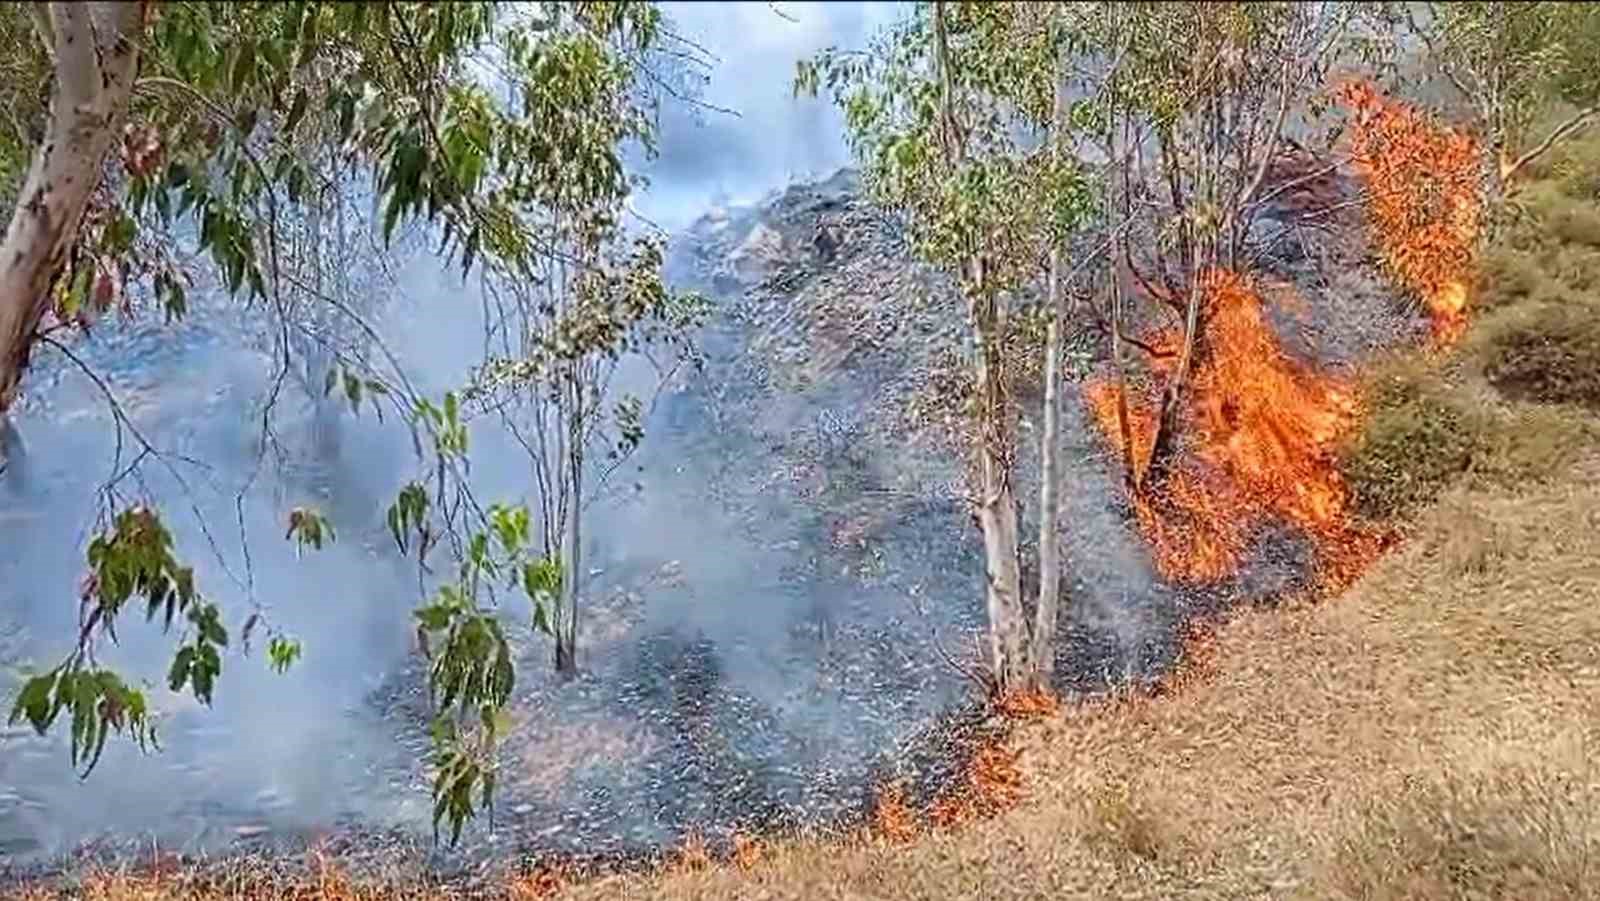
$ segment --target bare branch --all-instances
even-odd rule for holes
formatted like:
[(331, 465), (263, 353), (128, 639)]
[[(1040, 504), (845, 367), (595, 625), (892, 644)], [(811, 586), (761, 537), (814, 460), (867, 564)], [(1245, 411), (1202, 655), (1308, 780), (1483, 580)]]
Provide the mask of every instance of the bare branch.
[(1579, 111), (1558, 126), (1540, 143), (1519, 157), (1508, 167), (1504, 168), (1501, 174), (1502, 181), (1507, 183), (1523, 168), (1547, 152), (1559, 142), (1571, 136), (1588, 125), (1593, 117), (1600, 112), (1600, 105), (1595, 105)]
[[(115, 501), (115, 485), (133, 472), (146, 456), (155, 458), (172, 477), (189, 500), (190, 509), (215, 558), (228, 578), (243, 591), (247, 584), (235, 574), (222, 551), (195, 499), (195, 493), (188, 480), (173, 464), (173, 459), (203, 469), (208, 469), (204, 463), (189, 457), (159, 450), (144, 435), (132, 421), (105, 380), (64, 344), (48, 336), (39, 336), (39, 341), (56, 349), (90, 380), (109, 404), (117, 430), (112, 479), (100, 490), (110, 503)], [(134, 463), (124, 469), (118, 465), (123, 451), (123, 429), (140, 445), (141, 451)]]
[(42, 44), (47, 57), (53, 61), (55, 57), (55, 32), (50, 13), (49, 5), (43, 2), (30, 2), (28, 5), (35, 32)]

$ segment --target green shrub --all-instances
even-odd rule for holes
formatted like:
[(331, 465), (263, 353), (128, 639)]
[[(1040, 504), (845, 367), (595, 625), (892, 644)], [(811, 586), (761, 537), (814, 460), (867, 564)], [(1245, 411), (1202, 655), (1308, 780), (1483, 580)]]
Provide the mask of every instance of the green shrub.
[(1591, 134), (1587, 138), (1566, 144), (1554, 153), (1548, 175), (1563, 194), (1572, 199), (1591, 203), (1600, 202), (1600, 135)]
[(1476, 425), (1472, 416), (1445, 400), (1430, 394), (1375, 406), (1360, 436), (1345, 449), (1340, 461), (1343, 477), (1352, 491), (1358, 512), (1372, 520), (1386, 520), (1406, 516), (1428, 501), (1471, 468), (1477, 444)]
[(1500, 246), (1485, 252), (1478, 268), (1477, 284), (1472, 296), (1471, 307), (1474, 316), (1533, 299), (1546, 299), (1560, 294), (1562, 286), (1534, 256), (1516, 249)]
[(1507, 398), (1545, 404), (1570, 404), (1600, 412), (1600, 304), (1573, 299), (1514, 306), (1482, 321), (1471, 340), (1485, 378)]

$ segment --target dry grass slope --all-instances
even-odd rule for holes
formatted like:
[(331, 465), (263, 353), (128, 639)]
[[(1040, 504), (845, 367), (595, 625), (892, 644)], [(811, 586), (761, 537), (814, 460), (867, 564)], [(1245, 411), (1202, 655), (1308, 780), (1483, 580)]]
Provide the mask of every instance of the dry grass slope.
[[(1338, 601), (1241, 615), (1221, 629), (1176, 690), (1159, 698), (1126, 698), (1078, 709), (1023, 731), (1019, 749), (1030, 797), (1007, 814), (957, 830), (920, 833), (914, 840), (790, 841), (766, 846), (744, 866), (678, 866), (657, 874), (614, 877), (558, 893), (571, 899), (1061, 898), (1600, 898), (1600, 517), (1600, 453), (1562, 477), (1532, 490), (1458, 487), (1423, 516), (1411, 541)], [(87, 881), (76, 896), (89, 901), (211, 901), (222, 898), (357, 899), (443, 897), (428, 892), (366, 892), (342, 882), (184, 886), (181, 880), (109, 876)], [(514, 897), (535, 897), (532, 883)]]
[[(1590, 444), (1577, 463), (1540, 481), (1462, 479), (1413, 522), (1411, 540), (1340, 599), (1240, 615), (1217, 631), (1171, 691), (1158, 698), (1121, 698), (1074, 710), (1022, 731), (1018, 747), (1029, 797), (1006, 814), (962, 828), (883, 838), (788, 840), (752, 849), (733, 865), (686, 860), (655, 874), (620, 876), (564, 888), (536, 879), (508, 889), (512, 897), (735, 899), (1031, 897), (1378, 899), (1493, 898), (1544, 899), (1600, 898), (1600, 497), (1600, 445)], [(364, 888), (335, 879), (208, 881), (107, 874), (87, 879), (65, 894), (90, 901), (212, 901), (223, 898), (340, 900), (450, 898), (415, 884), (409, 889)]]

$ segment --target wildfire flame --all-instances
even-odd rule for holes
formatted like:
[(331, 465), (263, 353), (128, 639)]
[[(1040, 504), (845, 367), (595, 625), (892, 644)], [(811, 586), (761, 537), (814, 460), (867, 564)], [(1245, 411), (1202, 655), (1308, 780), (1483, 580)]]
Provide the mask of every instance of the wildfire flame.
[(880, 790), (873, 808), (871, 818), (871, 832), (891, 843), (902, 843), (914, 838), (918, 830), (918, 821), (915, 811), (907, 801), (903, 789), (898, 785), (889, 785)]
[[(1258, 293), (1238, 274), (1216, 270), (1205, 273), (1200, 284), (1205, 321), (1179, 426), (1192, 447), (1150, 484), (1136, 471), (1133, 511), (1141, 531), (1154, 550), (1158, 570), (1168, 578), (1189, 583), (1215, 582), (1235, 574), (1255, 527), (1274, 519), (1295, 525), (1314, 542), (1322, 585), (1336, 588), (1351, 581), (1389, 541), (1389, 535), (1355, 525), (1349, 514), (1349, 496), (1334, 463), (1334, 447), (1357, 423), (1362, 409), (1353, 382), (1316, 371), (1288, 357), (1264, 316)], [(1391, 274), (1426, 304), (1435, 347), (1458, 342), (1467, 325), (1471, 274), (1483, 212), (1477, 144), (1470, 135), (1436, 124), (1415, 108), (1384, 96), (1368, 83), (1350, 81), (1333, 93), (1352, 113), (1350, 139), (1352, 164), (1368, 185), (1366, 208), (1375, 241)], [(1089, 384), (1086, 395), (1099, 428), (1117, 451), (1145, 468), (1157, 432), (1158, 388), (1125, 398), (1118, 382), (1102, 378)], [(1144, 342), (1157, 351), (1155, 375), (1167, 379), (1182, 335), (1168, 330)]]
[(1019, 804), (1025, 796), (1023, 778), (1018, 765), (1018, 752), (1000, 739), (984, 742), (968, 762), (963, 780), (941, 794), (929, 808), (929, 818), (932, 824), (941, 828), (951, 828), (976, 820), (996, 815)]
[(1481, 227), (1482, 207), (1478, 146), (1470, 135), (1437, 125), (1415, 108), (1384, 96), (1368, 83), (1350, 82), (1337, 89), (1336, 96), (1352, 113), (1351, 152), (1353, 165), (1368, 185), (1367, 213), (1384, 260), (1397, 279), (1421, 298), (1429, 310), (1436, 345), (1454, 344), (1466, 329), (1468, 300), (1467, 275), (1472, 269), (1475, 243)]
[[(1156, 484), (1145, 484), (1145, 472), (1138, 473), (1142, 489), (1132, 497), (1136, 521), (1155, 553), (1158, 570), (1168, 578), (1187, 583), (1211, 583), (1235, 574), (1255, 529), (1273, 519), (1290, 522), (1314, 541), (1324, 579), (1340, 580), (1376, 549), (1377, 539), (1354, 526), (1348, 516), (1349, 496), (1335, 465), (1335, 445), (1356, 423), (1361, 412), (1354, 385), (1344, 378), (1316, 372), (1286, 354), (1265, 315), (1259, 295), (1245, 279), (1233, 272), (1210, 270), (1201, 277), (1206, 327), (1196, 356), (1180, 426), (1193, 448), (1164, 471)], [(1127, 398), (1128, 429), (1137, 466), (1146, 467), (1157, 426), (1159, 391), (1153, 386), (1143, 396)], [(1091, 381), (1086, 394), (1099, 428), (1121, 454), (1120, 386), (1111, 379)], [(1159, 348), (1177, 346), (1181, 336), (1167, 331), (1148, 342)], [(1168, 358), (1156, 358), (1157, 374), (1170, 376)]]

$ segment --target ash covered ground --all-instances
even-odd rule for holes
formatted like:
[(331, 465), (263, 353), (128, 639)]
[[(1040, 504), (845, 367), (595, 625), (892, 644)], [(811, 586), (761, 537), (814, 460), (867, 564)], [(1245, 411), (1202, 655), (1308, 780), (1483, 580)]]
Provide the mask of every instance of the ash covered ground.
[[(902, 778), (927, 794), (957, 771), (967, 738), (985, 728), (968, 679), (950, 661), (973, 661), (982, 618), (980, 542), (964, 499), (961, 463), (926, 417), (907, 413), (966, 334), (964, 310), (945, 282), (911, 260), (894, 227), (862, 201), (850, 173), (702, 218), (676, 243), (668, 275), (715, 298), (718, 314), (701, 339), (708, 367), (674, 385), (655, 408), (630, 489), (591, 520), (578, 680), (563, 683), (549, 674), (549, 648), (527, 628), (525, 610), (507, 610), (522, 662), (494, 819), (471, 826), (460, 852), (431, 849), (434, 866), (480, 868), (525, 854), (624, 857), (659, 851), (689, 836), (840, 822), (862, 813), (886, 779)], [(72, 776), (62, 742), (13, 728), (0, 735), (0, 854), (15, 867), (39, 867), (85, 849), (116, 856), (155, 846), (185, 853), (297, 848), (331, 834), (352, 858), (378, 847), (428, 848), (427, 706), (419, 660), (408, 643), (415, 582), (385, 541), (380, 512), (403, 479), (410, 439), (369, 419), (343, 421), (338, 458), (259, 475), (244, 506), (233, 500), (256, 460), (249, 409), (268, 381), (234, 314), (215, 303), (180, 326), (106, 327), (82, 351), (160, 442), (213, 466), (188, 478), (200, 517), (182, 517), (192, 497), (157, 467), (149, 486), (176, 515), (180, 545), (237, 623), (254, 597), (306, 642), (306, 659), (285, 677), (268, 673), (260, 656), (229, 656), (213, 711), (187, 708), (159, 688), (164, 750), (151, 758), (118, 744), (84, 784)], [(1057, 645), (1061, 688), (1071, 695), (1156, 679), (1176, 661), (1183, 623), (1241, 600), (1269, 600), (1305, 576), (1308, 552), (1294, 534), (1269, 533), (1236, 583), (1182, 591), (1159, 581), (1120, 501), (1112, 467), (1069, 382), (1065, 498), (1067, 604)], [(108, 460), (110, 420), (95, 386), (54, 354), (32, 375), (26, 484), (11, 484), (0, 554), (0, 610), (22, 612), (0, 632), (0, 655), (9, 663), (53, 660), (72, 631), (81, 547)], [(1275, 244), (1266, 268), (1296, 286), (1318, 315), (1281, 318), (1286, 346), (1305, 358), (1342, 367), (1416, 331), (1420, 319), (1387, 296), (1359, 246), (1336, 248), (1300, 237)], [(299, 561), (281, 537), (284, 510), (309, 498), (328, 504), (341, 533), (335, 550)], [(408, 359), (475, 340), (437, 311), (409, 315)], [(115, 658), (158, 682), (173, 640), (130, 624)], [(485, 436), (473, 453), (487, 480), (516, 496), (516, 453)], [(285, 402), (279, 431), (286, 444), (307, 443), (307, 415)], [(440, 288), (460, 319), (460, 285)], [(1292, 225), (1288, 202), (1265, 227)], [(1027, 472), (1020, 497), (1036, 503)]]

